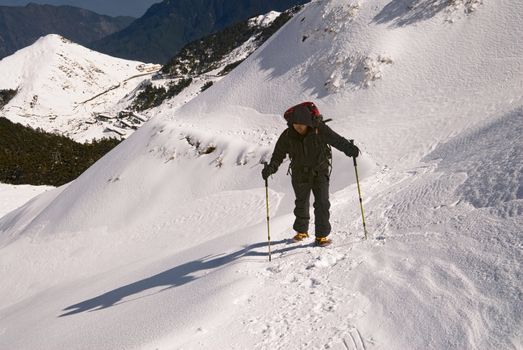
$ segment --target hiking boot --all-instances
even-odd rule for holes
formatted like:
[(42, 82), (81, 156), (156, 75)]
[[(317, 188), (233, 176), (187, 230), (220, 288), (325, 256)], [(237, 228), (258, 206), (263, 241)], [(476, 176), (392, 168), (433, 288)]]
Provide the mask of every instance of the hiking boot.
[(315, 242), (315, 246), (325, 247), (326, 246), (330, 245), (332, 242), (332, 240), (327, 237), (316, 237)]
[(298, 242), (302, 241), (310, 236), (308, 234), (307, 232), (304, 233), (296, 233), (296, 235), (291, 239), (295, 242)]

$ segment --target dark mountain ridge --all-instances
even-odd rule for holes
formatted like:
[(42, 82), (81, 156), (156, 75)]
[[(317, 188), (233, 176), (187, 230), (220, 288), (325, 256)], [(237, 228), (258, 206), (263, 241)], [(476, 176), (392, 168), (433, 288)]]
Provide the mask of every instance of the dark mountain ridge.
[(179, 52), (182, 47), (188, 43), (221, 30), (233, 24), (257, 15), (266, 13), (272, 10), (279, 11), (284, 11), (296, 5), (307, 3), (310, 0), (164, 0), (163, 2), (153, 5), (144, 15), (122, 31), (113, 34), (93, 44), (90, 48), (118, 57), (156, 63), (164, 63)]
[(0, 59), (10, 55), (18, 50), (34, 43), (39, 37), (51, 34), (58, 34), (82, 45), (87, 45), (122, 29), (128, 26), (135, 19), (131, 17), (112, 17), (103, 15), (87, 10), (70, 6), (60, 6), (29, 4), (23, 7), (0, 6)]
[[(154, 76), (152, 80), (164, 80), (162, 86), (157, 86), (152, 82), (143, 84), (141, 90), (137, 95), (130, 108), (139, 111), (146, 110), (161, 105), (165, 101), (177, 95), (193, 83), (201, 85), (200, 92), (204, 91), (240, 64), (297, 13), (301, 10), (302, 6), (298, 5), (284, 12), (283, 12), (270, 23), (265, 24), (252, 22), (252, 18), (239, 22), (220, 31), (194, 41), (186, 45), (182, 49), (175, 57), (171, 58), (167, 64), (163, 66), (161, 71)], [(250, 42), (249, 46), (243, 48), (243, 54), (238, 57), (231, 55), (233, 51), (241, 47), (245, 42)], [(209, 76), (206, 75), (213, 70), (219, 70), (219, 72)]]
[(160, 2), (162, 0), (0, 0), (0, 6), (24, 6), (30, 3), (43, 4), (47, 4), (56, 6), (67, 5), (86, 9), (100, 14), (112, 16), (128, 16), (137, 18), (142, 16), (152, 4)]

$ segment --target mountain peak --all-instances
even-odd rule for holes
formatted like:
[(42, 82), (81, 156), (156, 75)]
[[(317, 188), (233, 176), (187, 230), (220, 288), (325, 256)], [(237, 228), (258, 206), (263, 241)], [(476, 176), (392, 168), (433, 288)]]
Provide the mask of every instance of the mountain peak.
[[(51, 46), (56, 45), (71, 44), (75, 44), (74, 42), (68, 39), (61, 35), (57, 34), (49, 34), (39, 38), (35, 43), (35, 44), (40, 45), (46, 45)], [(35, 47), (32, 45), (28, 47)]]
[[(103, 136), (103, 127), (95, 128), (91, 131), (84, 127), (86, 120), (93, 119), (92, 112), (107, 112), (107, 108), (112, 107), (129, 91), (135, 88), (132, 84), (139, 84), (141, 80), (132, 78), (143, 73), (140, 68), (144, 63), (115, 58), (86, 48), (56, 34), (50, 34), (40, 38), (33, 44), (0, 61), (0, 89), (17, 89), (18, 93), (0, 112), (0, 116), (25, 124), (29, 122), (34, 127), (40, 127), (48, 131), (60, 130), (69, 136), (81, 141)], [(93, 106), (87, 101), (103, 92), (101, 97), (96, 99)], [(121, 85), (126, 89), (118, 89)]]

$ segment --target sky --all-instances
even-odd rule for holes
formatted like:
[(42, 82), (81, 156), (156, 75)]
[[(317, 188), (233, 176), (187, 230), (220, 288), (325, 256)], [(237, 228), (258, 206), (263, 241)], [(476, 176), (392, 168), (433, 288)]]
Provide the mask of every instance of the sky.
[(160, 0), (0, 0), (0, 6), (24, 6), (29, 3), (47, 4), (54, 5), (68, 5), (80, 7), (88, 9), (98, 13), (113, 16), (124, 16), (141, 17), (152, 4), (162, 1)]

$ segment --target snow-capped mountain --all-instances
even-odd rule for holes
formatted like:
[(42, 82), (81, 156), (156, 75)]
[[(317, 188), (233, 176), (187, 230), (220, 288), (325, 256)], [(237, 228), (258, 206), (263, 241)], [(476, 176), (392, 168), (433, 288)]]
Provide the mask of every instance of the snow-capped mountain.
[[(226, 77), (182, 107), (158, 109), (156, 116), (72, 183), (42, 195), (0, 219), (0, 348), (79, 349), (107, 348), (142, 349), (519, 349), (523, 344), (521, 325), (523, 321), (521, 265), (523, 199), (522, 192), (523, 73), (521, 40), (523, 3), (499, 0), (446, 2), (389, 0), (363, 1), (328, 0), (311, 2), (264, 45)], [(259, 172), (285, 126), (281, 115), (289, 106), (305, 100), (315, 100), (335, 131), (354, 140), (364, 153), (358, 160), (369, 238), (364, 241), (352, 161), (336, 152), (331, 180), (332, 248), (319, 249), (306, 244), (286, 244), (291, 234), (293, 199), (286, 162), (268, 182), (273, 260), (268, 263), (265, 188)]]
[[(136, 112), (132, 111), (139, 105), (144, 90), (150, 85), (166, 88), (165, 107), (174, 109), (186, 103), (201, 93), (206, 85), (220, 80), (252, 53), (295, 13), (295, 8), (284, 13), (272, 12), (249, 19), (225, 30), (190, 44), (168, 64), (163, 67), (164, 74), (159, 74), (160, 66), (118, 59), (89, 50), (56, 35), (45, 36), (33, 45), (0, 62), (0, 74), (6, 72), (6, 79), (0, 83), (0, 90), (19, 90), (16, 96), (5, 109), (0, 109), (0, 115), (22, 124), (66, 135), (78, 141), (88, 141), (93, 138), (110, 137), (125, 138), (157, 112), (156, 110)], [(213, 50), (212, 45), (215, 41), (225, 42), (230, 36), (234, 41), (219, 53), (198, 57), (197, 69), (193, 57), (198, 52)], [(190, 78), (191, 83), (172, 97), (167, 97), (170, 86)], [(35, 66), (33, 58), (42, 56), (45, 51), (45, 57)], [(246, 30), (240, 39), (234, 37), (238, 30)], [(173, 69), (184, 69), (184, 74), (172, 74)]]
[[(76, 140), (84, 141), (105, 136), (115, 136), (131, 133), (133, 124), (125, 120), (129, 125), (114, 126), (117, 114), (125, 108), (120, 102), (124, 98), (124, 105), (128, 104), (124, 97), (136, 88), (142, 81), (161, 67), (114, 58), (85, 48), (57, 35), (49, 35), (40, 39), (35, 43), (0, 61), (0, 90), (9, 89), (19, 90), (16, 95), (0, 112), (0, 116), (35, 128), (39, 127), (47, 131), (56, 132), (67, 135)], [(136, 124), (140, 125), (144, 121), (138, 120)]]

